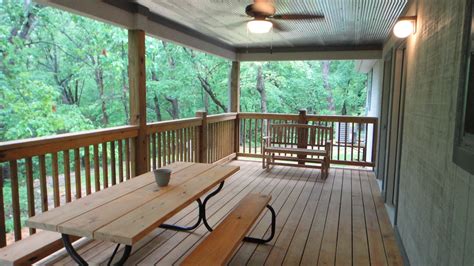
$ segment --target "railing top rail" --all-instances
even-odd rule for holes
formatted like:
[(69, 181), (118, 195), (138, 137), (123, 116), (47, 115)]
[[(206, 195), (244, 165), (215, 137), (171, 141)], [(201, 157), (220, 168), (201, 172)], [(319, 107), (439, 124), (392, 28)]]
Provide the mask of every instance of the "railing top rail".
[(202, 118), (198, 117), (194, 117), (196, 118), (187, 118), (174, 120), (164, 121), (149, 123), (147, 125), (147, 132), (148, 134), (152, 133), (169, 131), (170, 130), (174, 130), (191, 127), (198, 126), (202, 125)]
[(121, 126), (106, 128), (90, 130), (77, 132), (60, 134), (48, 136), (31, 138), (10, 141), (0, 142), (0, 151), (8, 150), (16, 148), (28, 147), (46, 144), (49, 144), (55, 142), (60, 142), (79, 139), (86, 138), (93, 136), (100, 136), (109, 134), (131, 132), (136, 134), (139, 126), (130, 125)]
[(235, 120), (237, 117), (237, 113), (225, 113), (223, 114), (211, 115), (207, 116), (207, 122), (210, 123), (214, 123), (226, 121), (231, 120)]
[(299, 128), (314, 129), (331, 130), (332, 128), (328, 126), (313, 125), (301, 124), (292, 123), (294, 124), (289, 123), (291, 124), (271, 124), (271, 127), (274, 128), (278, 128), (282, 127), (283, 128), (288, 127)]
[[(375, 123), (378, 121), (378, 117), (355, 116), (328, 115), (327, 115), (306, 115), (306, 121), (316, 121), (339, 122), (344, 122), (365, 123)], [(244, 119), (264, 119), (287, 120), (296, 120), (300, 119), (298, 114), (289, 114), (267, 113), (239, 113), (237, 117)]]
[(345, 122), (364, 123), (375, 123), (379, 120), (378, 119), (377, 117), (355, 116), (349, 116), (329, 115), (307, 115), (306, 118), (309, 121), (317, 121), (338, 122)]
[(238, 113), (238, 117), (244, 119), (268, 119), (287, 120), (298, 120), (299, 116), (298, 114), (287, 114), (267, 113)]
[(116, 127), (84, 131), (80, 132), (62, 134), (51, 136), (42, 137), (19, 140), (3, 142), (0, 143), (0, 162), (18, 159), (31, 156), (71, 149), (117, 140), (136, 137), (138, 133), (138, 127), (130, 125)]

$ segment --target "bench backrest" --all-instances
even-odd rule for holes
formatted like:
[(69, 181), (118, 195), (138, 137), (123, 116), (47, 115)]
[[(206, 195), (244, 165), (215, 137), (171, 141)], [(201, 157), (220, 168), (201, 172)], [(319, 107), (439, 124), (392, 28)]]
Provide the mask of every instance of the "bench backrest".
[(272, 146), (283, 147), (294, 147), (305, 148), (309, 146), (313, 148), (324, 148), (329, 141), (332, 142), (333, 138), (333, 130), (331, 127), (315, 125), (299, 124), (271, 124), (269, 130), (269, 134), (270, 138), (269, 142)]

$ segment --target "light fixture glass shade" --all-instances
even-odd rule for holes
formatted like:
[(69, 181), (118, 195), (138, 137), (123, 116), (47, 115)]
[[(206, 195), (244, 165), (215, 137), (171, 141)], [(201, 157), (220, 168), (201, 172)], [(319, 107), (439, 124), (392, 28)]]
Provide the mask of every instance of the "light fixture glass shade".
[(406, 38), (412, 34), (414, 33), (414, 21), (412, 20), (399, 20), (395, 25), (393, 31), (394, 35), (399, 38)]
[(247, 26), (248, 30), (252, 33), (268, 33), (271, 29), (273, 25), (270, 21), (266, 20), (252, 20), (247, 23)]

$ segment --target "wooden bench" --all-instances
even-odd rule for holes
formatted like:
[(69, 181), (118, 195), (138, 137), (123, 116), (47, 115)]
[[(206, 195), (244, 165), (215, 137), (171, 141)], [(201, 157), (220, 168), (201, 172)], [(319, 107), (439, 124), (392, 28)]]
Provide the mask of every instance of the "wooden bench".
[[(268, 203), (272, 197), (268, 195), (258, 194), (249, 194), (239, 202), (238, 206), (230, 213), (204, 241), (200, 243), (184, 261), (182, 265), (223, 265), (228, 262), (239, 245), (243, 241), (258, 243), (265, 243), (271, 241), (275, 232), (275, 226), (276, 216), (274, 211)], [(245, 237), (266, 206), (272, 213), (272, 229), (270, 237), (266, 239), (261, 239), (249, 237)]]
[[(55, 232), (41, 231), (26, 238), (0, 249), (0, 265), (30, 265), (35, 262), (48, 256), (64, 247), (62, 241), (61, 234)], [(80, 239), (75, 237), (73, 241)]]
[[(269, 135), (263, 138), (262, 149), (263, 158), (262, 163), (263, 168), (269, 170), (271, 165), (278, 165), (304, 167), (321, 169), (321, 175), (323, 179), (327, 178), (329, 172), (332, 147), (333, 131), (331, 127), (301, 124), (271, 124), (269, 130)], [(292, 161), (298, 163), (285, 163), (281, 161)]]

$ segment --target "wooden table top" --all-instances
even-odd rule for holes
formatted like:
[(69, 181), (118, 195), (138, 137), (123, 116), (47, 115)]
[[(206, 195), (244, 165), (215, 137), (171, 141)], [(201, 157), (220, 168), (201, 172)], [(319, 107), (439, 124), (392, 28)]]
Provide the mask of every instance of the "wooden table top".
[(238, 171), (241, 167), (182, 162), (178, 162), (165, 167), (173, 170), (169, 186), (160, 189), (155, 182), (153, 173), (149, 172), (122, 183), (108, 188), (49, 211), (30, 218), (27, 222), (27, 226), (34, 228), (52, 231), (99, 240), (104, 240), (127, 245), (132, 245), (192, 202), (202, 196), (218, 184)]

